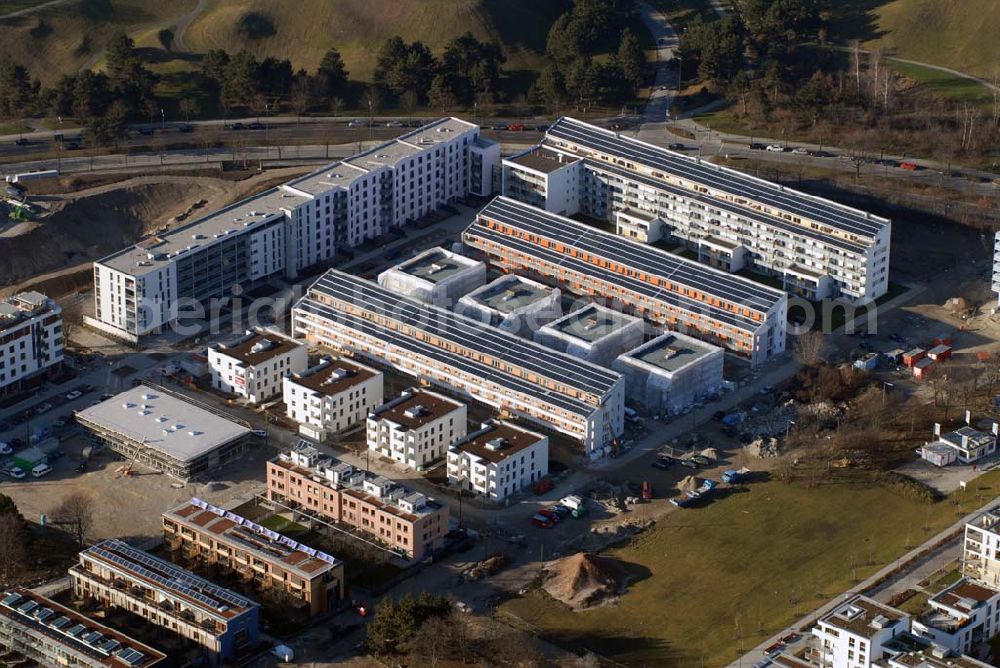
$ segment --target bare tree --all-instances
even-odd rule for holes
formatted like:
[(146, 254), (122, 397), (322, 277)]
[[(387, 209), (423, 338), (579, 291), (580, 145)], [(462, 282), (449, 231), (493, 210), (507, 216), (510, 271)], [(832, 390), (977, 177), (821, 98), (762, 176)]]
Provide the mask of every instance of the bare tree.
[(400, 107), (407, 115), (408, 120), (412, 120), (412, 115), (419, 105), (419, 97), (415, 91), (411, 89), (408, 89), (400, 95)]
[(26, 536), (24, 522), (17, 512), (5, 512), (0, 515), (0, 574), (4, 582), (9, 582), (9, 578), (22, 566), (26, 556)]
[(824, 358), (825, 340), (824, 335), (818, 331), (812, 330), (799, 335), (796, 339), (794, 345), (794, 355), (804, 366), (815, 366), (822, 362)]
[(92, 497), (82, 492), (75, 492), (64, 497), (60, 503), (49, 514), (53, 523), (65, 527), (67, 531), (72, 532), (81, 548), (83, 547), (87, 537), (91, 532), (93, 525), (93, 513), (94, 505)]
[(435, 668), (444, 660), (451, 658), (452, 650), (452, 636), (456, 623), (463, 624), (463, 620), (441, 617), (432, 617), (422, 624), (408, 644), (411, 653), (422, 660), (422, 664)]
[(184, 114), (186, 122), (189, 122), (192, 115), (197, 115), (200, 111), (200, 107), (195, 99), (191, 98), (185, 98), (179, 101), (179, 111)]
[(1000, 126), (1000, 70), (995, 70), (991, 78), (992, 90), (992, 122), (994, 127)]

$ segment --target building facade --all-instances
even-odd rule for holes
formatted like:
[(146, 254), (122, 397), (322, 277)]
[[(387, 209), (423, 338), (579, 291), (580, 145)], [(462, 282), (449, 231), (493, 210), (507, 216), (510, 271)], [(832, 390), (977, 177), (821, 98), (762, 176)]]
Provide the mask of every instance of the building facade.
[(886, 653), (886, 648), (896, 637), (909, 633), (910, 616), (896, 609), (881, 604), (865, 596), (856, 595), (819, 619), (811, 631), (815, 641), (813, 659), (818, 668), (869, 668), (876, 660), (881, 660)]
[(18, 294), (0, 302), (0, 395), (24, 389), (31, 381), (62, 364), (64, 357), (64, 347), (61, 309), (55, 302), (44, 295), (34, 291)]
[(320, 454), (316, 447), (301, 441), (297, 446), (268, 462), (266, 481), (268, 498), (279, 504), (308, 511), (327, 521), (361, 532), (398, 555), (418, 561), (441, 547), (449, 527), (449, 512), (447, 507), (421, 494), (402, 487), (385, 478)]
[(225, 511), (196, 498), (189, 501), (162, 515), (162, 524), (166, 545), (185, 560), (217, 565), (230, 570), (249, 583), (262, 594), (270, 590), (284, 593), (312, 616), (334, 611), (344, 597), (344, 563), (336, 558), (290, 539), (231, 512)]
[(927, 610), (912, 620), (911, 630), (913, 634), (956, 653), (973, 655), (977, 653), (982, 645), (995, 636), (1000, 625), (1000, 591), (968, 578), (963, 578), (929, 598)]
[(463, 240), (497, 269), (531, 277), (577, 295), (603, 300), (607, 306), (729, 349), (758, 365), (785, 350), (786, 341), (788, 297), (782, 292), (667, 252), (522, 203), (506, 197), (497, 197), (477, 215), (475, 222), (463, 233)]
[(296, 277), (301, 270), (335, 259), (340, 253), (401, 226), (405, 226), (450, 202), (468, 195), (491, 195), (500, 146), (479, 136), (479, 127), (456, 118), (443, 118), (344, 160), (332, 163), (308, 174), (108, 256), (94, 263), (95, 317), (86, 316), (85, 323), (104, 332), (131, 341), (184, 318), (198, 319), (221, 303), (232, 304), (237, 284), (244, 290), (265, 284), (274, 276)]
[(444, 459), (450, 444), (467, 433), (467, 406), (438, 393), (416, 388), (411, 388), (402, 392), (400, 396), (372, 410), (367, 419), (366, 432), (368, 450), (416, 470), (423, 470), (426, 466)]
[(449, 483), (493, 501), (498, 502), (533, 485), (548, 474), (548, 462), (549, 440), (547, 436), (521, 428), (508, 422), (492, 420), (482, 424), (480, 429), (453, 443), (448, 449), (447, 472)]
[(92, 620), (50, 599), (24, 588), (16, 588), (0, 594), (0, 649), (15, 656), (4, 656), (5, 665), (19, 665), (18, 655), (41, 666), (78, 666), (88, 668), (148, 668), (164, 666), (168, 663), (164, 653), (137, 641), (116, 630)]
[(249, 331), (232, 341), (208, 346), (208, 359), (213, 388), (240, 397), (251, 403), (261, 403), (282, 394), (283, 379), (291, 374), (300, 372), (308, 366), (308, 350), (304, 342), (295, 340), (277, 331), (260, 328)]
[(338, 433), (364, 421), (371, 410), (383, 403), (384, 376), (382, 372), (348, 359), (326, 356), (315, 365), (301, 372), (286, 376), (283, 381), (283, 399), (286, 406), (286, 415), (299, 424), (300, 433), (319, 442), (325, 440), (328, 434)]
[(983, 513), (965, 526), (962, 563), (965, 574), (973, 577), (991, 587), (1000, 587), (1000, 507)]
[(398, 295), (370, 282), (332, 269), (316, 282), (292, 310), (294, 333), (314, 345), (350, 350), (412, 376), (564, 433), (583, 444), (585, 453), (592, 457), (607, 455), (624, 427), (624, 386), (619, 375), (463, 316)]
[(227, 663), (252, 651), (259, 641), (259, 604), (199, 577), (188, 571), (112, 538), (80, 552), (78, 562), (69, 571), (76, 599), (95, 601), (102, 606), (121, 609), (174, 633), (193, 644), (203, 648), (211, 664)]
[[(879, 298), (888, 288), (891, 221), (878, 216), (665, 149), (570, 118), (561, 118), (549, 128), (540, 146), (503, 160), (503, 194), (567, 217), (579, 213), (616, 223), (631, 238), (655, 240), (657, 221), (663, 223), (662, 235), (697, 252), (701, 261), (736, 272), (741, 264), (754, 271), (779, 278), (787, 292), (812, 300), (837, 297), (863, 303)], [(632, 212), (628, 220), (616, 220), (617, 212)]]

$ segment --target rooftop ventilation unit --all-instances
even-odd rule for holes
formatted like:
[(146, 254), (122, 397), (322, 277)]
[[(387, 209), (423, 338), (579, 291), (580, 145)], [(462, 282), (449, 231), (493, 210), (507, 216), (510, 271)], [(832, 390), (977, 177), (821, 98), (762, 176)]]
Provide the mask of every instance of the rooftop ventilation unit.
[(584, 322), (583, 327), (584, 331), (590, 331), (598, 327), (599, 323), (598, 318), (594, 317), (588, 317)]
[(676, 348), (671, 346), (664, 349), (663, 355), (664, 359), (669, 360), (674, 358), (680, 354), (680, 351)]
[(435, 262), (431, 264), (428, 273), (431, 274), (435, 274), (445, 270), (449, 267), (442, 263)]
[(267, 339), (263, 339), (255, 344), (251, 349), (250, 353), (259, 353), (264, 352), (273, 348), (275, 344), (271, 341)]
[(428, 414), (426, 409), (423, 405), (419, 405), (419, 404), (408, 408), (404, 411), (404, 415), (409, 418), (414, 419)]
[(486, 449), (495, 452), (502, 450), (507, 445), (506, 441), (502, 438), (497, 438), (489, 440), (485, 445)]

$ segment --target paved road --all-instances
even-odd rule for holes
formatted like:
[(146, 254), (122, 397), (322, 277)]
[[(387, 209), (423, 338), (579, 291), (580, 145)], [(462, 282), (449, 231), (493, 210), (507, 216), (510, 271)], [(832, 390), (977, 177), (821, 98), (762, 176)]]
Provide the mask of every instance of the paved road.
[(4, 14), (0, 14), (0, 20), (4, 20), (17, 17), (31, 14), (40, 10), (54, 7), (76, 1), (78, 0), (50, 0), (49, 2), (45, 2), (34, 6), (10, 12)]
[(662, 12), (645, 3), (640, 7), (640, 16), (645, 26), (654, 39), (656, 46), (657, 64), (653, 91), (643, 113), (643, 123), (649, 123), (664, 121), (669, 113), (675, 96), (677, 85), (677, 73), (671, 63), (679, 41), (675, 31)]

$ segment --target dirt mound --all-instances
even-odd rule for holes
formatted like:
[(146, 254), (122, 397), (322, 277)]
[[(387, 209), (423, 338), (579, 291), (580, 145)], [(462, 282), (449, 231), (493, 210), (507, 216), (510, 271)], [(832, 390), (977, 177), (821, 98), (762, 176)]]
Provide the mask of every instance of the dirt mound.
[(549, 563), (546, 567), (547, 578), (542, 588), (551, 596), (575, 609), (590, 607), (604, 602), (610, 597), (623, 592), (628, 580), (625, 570), (617, 560), (582, 552)]
[(719, 457), (718, 452), (715, 448), (711, 447), (704, 449), (697, 454), (708, 459), (712, 461), (717, 461)]
[(698, 488), (700, 484), (697, 478), (693, 476), (686, 476), (677, 483), (677, 488), (682, 494), (684, 493), (693, 491)]

